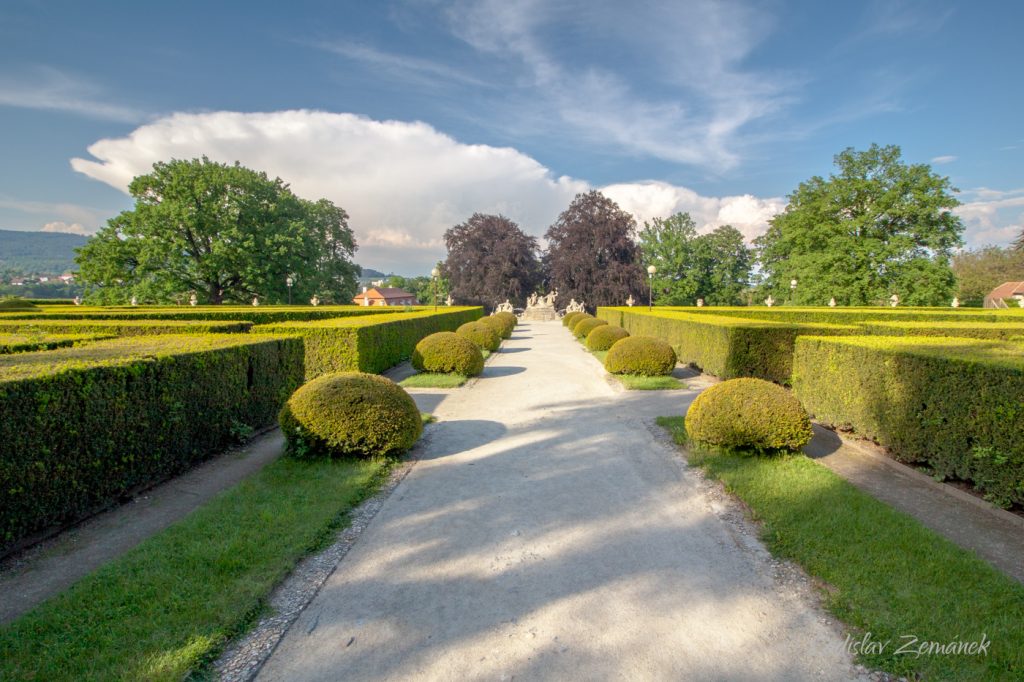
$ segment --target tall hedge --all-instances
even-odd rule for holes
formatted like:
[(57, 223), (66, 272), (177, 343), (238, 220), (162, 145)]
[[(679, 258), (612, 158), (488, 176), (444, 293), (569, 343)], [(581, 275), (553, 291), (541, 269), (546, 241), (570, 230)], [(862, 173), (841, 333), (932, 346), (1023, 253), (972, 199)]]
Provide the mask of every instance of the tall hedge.
[(621, 320), (621, 326), (634, 336), (647, 336), (662, 339), (672, 346), (680, 362), (693, 365), (708, 373), (724, 379), (743, 377), (759, 378), (783, 384), (788, 383), (791, 375), (794, 340), (801, 334), (853, 334), (859, 332), (856, 326), (783, 323), (721, 316), (699, 315), (655, 309), (652, 313), (645, 308), (598, 308), (598, 317), (612, 323)]
[(50, 527), (71, 522), (118, 500), (125, 494), (164, 479), (223, 449), (232, 439), (234, 430), (272, 425), (282, 405), (302, 381), (302, 345), (300, 339), (233, 335), (165, 336), (106, 340), (85, 346), (0, 357), (0, 548), (2, 552), (25, 538)]
[(454, 331), (464, 323), (480, 319), (484, 315), (481, 307), (452, 307), (440, 309), (436, 312), (428, 311), (333, 320), (258, 325), (252, 328), (252, 334), (290, 334), (302, 336), (305, 347), (306, 380), (331, 372), (354, 371), (378, 373), (411, 357), (417, 342), (430, 334), (441, 331)]
[(999, 505), (1024, 504), (1024, 355), (1016, 343), (945, 337), (851, 337), (802, 337), (797, 340), (794, 359), (793, 390), (802, 403), (819, 421), (849, 428), (888, 447), (899, 461), (927, 463), (940, 476), (969, 480)]

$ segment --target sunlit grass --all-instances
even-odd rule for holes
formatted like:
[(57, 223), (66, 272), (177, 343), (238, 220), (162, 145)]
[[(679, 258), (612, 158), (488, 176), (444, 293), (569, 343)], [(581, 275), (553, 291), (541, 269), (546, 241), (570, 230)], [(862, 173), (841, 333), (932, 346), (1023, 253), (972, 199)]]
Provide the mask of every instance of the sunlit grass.
[(444, 389), (461, 387), (469, 380), (467, 376), (459, 374), (422, 372), (411, 376), (399, 382), (399, 385), (406, 388), (439, 388)]
[(612, 375), (626, 388), (630, 390), (674, 390), (686, 387), (680, 380), (672, 376), (655, 376), (629, 375)]

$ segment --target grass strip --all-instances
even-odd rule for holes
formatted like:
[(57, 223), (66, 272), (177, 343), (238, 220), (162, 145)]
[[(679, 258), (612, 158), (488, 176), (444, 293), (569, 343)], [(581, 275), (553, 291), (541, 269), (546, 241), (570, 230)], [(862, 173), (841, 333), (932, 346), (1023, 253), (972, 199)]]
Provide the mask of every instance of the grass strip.
[(683, 388), (685, 386), (678, 378), (671, 376), (654, 376), (632, 375), (624, 374), (622, 375), (611, 375), (616, 379), (628, 390), (675, 390)]
[(232, 637), (240, 633), (258, 617), (272, 588), (286, 576), (300, 558), (328, 544), (337, 529), (347, 523), (347, 512), (379, 487), (389, 468), (389, 462), (340, 460), (303, 461), (281, 458), (124, 555), (0, 630), (0, 680), (179, 680), (209, 663)]
[[(823, 596), (829, 610), (851, 627), (850, 640), (856, 644), (868, 632), (873, 642), (890, 642), (882, 651), (860, 652), (858, 658), (862, 664), (899, 675), (939, 680), (1024, 680), (1024, 587), (980, 559), (929, 530), (913, 518), (871, 497), (823, 466), (801, 455), (775, 458), (756, 457), (689, 446), (688, 461), (720, 481), (749, 507), (754, 518), (763, 523), (763, 538), (774, 554), (793, 560), (826, 584)], [(916, 655), (923, 642), (939, 643), (981, 641), (983, 636), (990, 644), (987, 655), (928, 653)], [(657, 420), (681, 445), (687, 441), (683, 417), (662, 417)], [(909, 653), (896, 653), (902, 645), (911, 645)]]
[(422, 372), (413, 375), (402, 380), (399, 385), (405, 388), (439, 388), (443, 389), (456, 388), (464, 385), (468, 380), (467, 376), (458, 374)]

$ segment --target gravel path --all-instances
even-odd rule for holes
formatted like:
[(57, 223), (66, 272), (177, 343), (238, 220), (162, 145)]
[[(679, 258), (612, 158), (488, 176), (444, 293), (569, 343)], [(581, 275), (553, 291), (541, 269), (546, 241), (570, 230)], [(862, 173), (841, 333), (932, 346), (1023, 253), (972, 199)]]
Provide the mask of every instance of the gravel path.
[(261, 680), (706, 679), (857, 679), (836, 625), (817, 607), (803, 574), (771, 558), (734, 504), (684, 464), (651, 420), (654, 415), (682, 413), (694, 391), (621, 393), (608, 384), (595, 362), (558, 322), (523, 324), (475, 383), (455, 391), (416, 391), (417, 403), (440, 418), (414, 466), (386, 500), (321, 590), (285, 635), (259, 674)]

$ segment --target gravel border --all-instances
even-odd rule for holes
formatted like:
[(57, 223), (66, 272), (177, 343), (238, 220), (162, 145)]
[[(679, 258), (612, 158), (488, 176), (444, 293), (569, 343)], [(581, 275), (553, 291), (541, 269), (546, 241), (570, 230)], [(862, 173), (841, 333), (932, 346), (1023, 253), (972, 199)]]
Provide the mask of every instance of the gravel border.
[(351, 522), (338, 532), (333, 543), (321, 552), (302, 559), (289, 575), (272, 592), (268, 601), (269, 613), (245, 633), (233, 640), (211, 666), (215, 678), (227, 682), (247, 682), (254, 679), (291, 625), (316, 595), (344, 558), (395, 489), (413, 467), (429, 442), (430, 428), (428, 424), (424, 435), (406, 458), (394, 467), (377, 493), (363, 502), (351, 512)]

